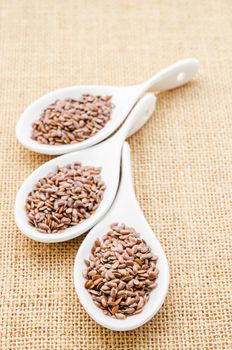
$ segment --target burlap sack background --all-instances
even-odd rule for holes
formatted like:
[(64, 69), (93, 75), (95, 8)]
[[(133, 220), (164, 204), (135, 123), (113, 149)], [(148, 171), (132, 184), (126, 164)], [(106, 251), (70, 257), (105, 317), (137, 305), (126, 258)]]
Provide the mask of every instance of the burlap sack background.
[[(232, 156), (231, 85), (231, 0), (160, 1), (76, 0), (55, 1), (49, 0), (0, 0), (0, 80), (1, 164), (0, 168), (1, 244), (0, 286), (1, 298), (0, 321), (1, 333), (0, 350), (21, 349), (39, 350), (52, 349), (56, 350), (91, 349), (104, 350), (117, 349), (202, 350), (231, 349), (231, 305), (230, 294), (231, 290)], [(36, 98), (52, 89), (77, 84), (129, 84), (141, 82), (166, 65), (187, 56), (195, 56), (201, 61), (201, 69), (196, 81), (183, 88), (159, 96), (157, 111), (147, 125), (129, 140), (132, 149), (134, 178), (138, 199), (150, 224), (159, 238), (168, 256), (171, 270), (171, 281), (169, 293), (162, 309), (149, 323), (137, 330), (125, 333), (112, 332), (97, 325), (84, 311), (75, 294), (73, 286), (72, 271), (75, 254), (84, 237), (62, 244), (46, 245), (34, 242), (22, 236), (15, 226), (12, 210), (17, 189), (30, 172), (50, 158), (27, 151), (15, 139), (15, 124), (22, 110)]]

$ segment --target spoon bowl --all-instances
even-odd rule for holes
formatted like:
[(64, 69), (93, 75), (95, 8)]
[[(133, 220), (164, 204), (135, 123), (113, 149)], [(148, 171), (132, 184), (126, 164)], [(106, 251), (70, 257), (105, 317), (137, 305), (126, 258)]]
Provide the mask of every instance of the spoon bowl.
[[(77, 253), (74, 266), (74, 279), (75, 289), (81, 303), (90, 316), (98, 323), (104, 327), (118, 331), (126, 331), (134, 329), (141, 326), (152, 318), (158, 311), (162, 305), (168, 291), (169, 279), (169, 269), (167, 259), (161, 245), (145, 218), (136, 199), (132, 183), (130, 160), (130, 152), (128, 144), (124, 143), (122, 155), (122, 174), (119, 189), (115, 200), (111, 208), (104, 218), (90, 231), (82, 243)], [(119, 320), (103, 314), (102, 310), (97, 307), (94, 303), (89, 292), (84, 286), (86, 280), (83, 276), (83, 272), (86, 267), (84, 261), (89, 258), (94, 241), (98, 238), (102, 238), (110, 228), (110, 225), (115, 222), (122, 223), (135, 229), (151, 248), (152, 253), (158, 256), (157, 266), (159, 273), (157, 280), (158, 286), (151, 292), (149, 300), (140, 314), (129, 316), (124, 320)]]
[[(18, 227), (25, 235), (37, 241), (48, 243), (62, 242), (74, 238), (87, 231), (99, 221), (109, 209), (115, 197), (118, 188), (122, 145), (129, 132), (137, 120), (147, 120), (152, 114), (155, 108), (156, 97), (151, 93), (144, 96), (137, 104), (131, 112), (127, 119), (120, 129), (113, 136), (101, 143), (90, 148), (75, 152), (69, 153), (51, 160), (45, 163), (34, 171), (24, 182), (18, 192), (15, 203), (15, 220)], [(41, 233), (33, 226), (29, 224), (27, 215), (24, 207), (28, 194), (39, 180), (55, 170), (57, 166), (63, 166), (79, 161), (84, 166), (88, 166), (101, 167), (101, 176), (102, 180), (106, 185), (103, 198), (95, 213), (81, 223), (66, 229), (58, 233)]]
[[(125, 87), (103, 86), (76, 86), (55, 90), (41, 97), (31, 104), (26, 109), (22, 114), (16, 126), (16, 136), (20, 143), (30, 150), (40, 153), (54, 155), (63, 154), (87, 148), (100, 142), (110, 136), (123, 122), (131, 110), (143, 93), (149, 90), (153, 90), (157, 92), (172, 89), (183, 85), (190, 81), (196, 73), (198, 69), (198, 61), (193, 58), (178, 61), (174, 64), (162, 70), (157, 74), (142, 84)], [(102, 129), (90, 138), (78, 143), (58, 145), (41, 144), (31, 138), (32, 129), (32, 125), (39, 117), (42, 111), (50, 104), (58, 99), (73, 98), (78, 98), (85, 93), (89, 93), (95, 95), (105, 95), (112, 96), (112, 102), (115, 107), (112, 111), (111, 119), (107, 123)], [(134, 127), (133, 132), (137, 131), (143, 124), (138, 120)]]

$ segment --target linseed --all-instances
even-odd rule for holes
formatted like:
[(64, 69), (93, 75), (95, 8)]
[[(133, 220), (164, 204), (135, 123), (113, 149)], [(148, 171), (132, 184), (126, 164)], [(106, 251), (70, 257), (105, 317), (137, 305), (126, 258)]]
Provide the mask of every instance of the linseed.
[(93, 136), (104, 127), (106, 123), (110, 120), (113, 106), (111, 102), (111, 96), (102, 96), (98, 95), (96, 96), (89, 94), (83, 94), (80, 98), (76, 99), (72, 98), (67, 98), (63, 100), (58, 100), (46, 107), (42, 112), (38, 119), (32, 124), (32, 133), (31, 138), (36, 141), (42, 144), (49, 144), (53, 145), (70, 144), (81, 142)]
[(100, 176), (101, 170), (100, 168), (86, 166), (82, 166), (81, 163), (76, 163), (57, 168), (56, 171), (41, 179), (34, 186), (33, 191), (28, 194), (25, 205), (25, 208), (28, 218), (30, 224), (37, 228), (38, 231), (44, 233), (51, 233), (60, 232), (69, 227), (74, 226), (89, 218), (97, 209), (103, 197), (105, 186)]
[(94, 243), (89, 259), (85, 260), (86, 268), (83, 272), (83, 275), (86, 280), (85, 287), (89, 292), (96, 306), (103, 310), (103, 314), (120, 319), (124, 319), (128, 316), (136, 315), (142, 311), (149, 298), (151, 292), (157, 285), (156, 281), (159, 272), (156, 267), (157, 257), (151, 252), (150, 248), (135, 230), (134, 228), (127, 227), (123, 224), (113, 223), (107, 234), (103, 236), (102, 240), (97, 239)]

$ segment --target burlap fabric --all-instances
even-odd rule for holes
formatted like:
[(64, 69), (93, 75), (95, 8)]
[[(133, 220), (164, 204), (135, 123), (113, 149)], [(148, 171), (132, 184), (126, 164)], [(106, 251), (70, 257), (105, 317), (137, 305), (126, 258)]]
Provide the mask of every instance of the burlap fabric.
[[(232, 153), (231, 86), (231, 0), (160, 1), (76, 0), (55, 1), (49, 0), (0, 0), (0, 88), (1, 132), (0, 201), (1, 211), (0, 320), (0, 349), (60, 350), (87, 349), (105, 350), (116, 349), (202, 350), (231, 349), (231, 293)], [(187, 56), (196, 56), (201, 62), (200, 74), (194, 82), (185, 87), (159, 96), (157, 110), (147, 125), (129, 140), (132, 149), (133, 167), (137, 197), (150, 224), (160, 240), (167, 254), (171, 270), (171, 280), (169, 294), (161, 310), (149, 323), (137, 330), (124, 333), (110, 331), (99, 326), (90, 318), (79, 303), (74, 291), (72, 273), (75, 254), (84, 236), (63, 244), (49, 245), (37, 243), (26, 238), (17, 230), (13, 217), (13, 207), (16, 191), (28, 174), (50, 158), (27, 151), (15, 140), (15, 124), (20, 114), (26, 106), (39, 96), (55, 88), (78, 84), (129, 84), (141, 82), (166, 65)]]

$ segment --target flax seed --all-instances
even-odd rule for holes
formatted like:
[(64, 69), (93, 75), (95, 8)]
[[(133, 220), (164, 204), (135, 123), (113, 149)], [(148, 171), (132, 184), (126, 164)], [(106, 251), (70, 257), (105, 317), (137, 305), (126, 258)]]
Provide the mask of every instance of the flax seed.
[(38, 119), (33, 124), (31, 138), (39, 143), (55, 145), (66, 144), (81, 142), (91, 137), (104, 127), (105, 125), (111, 118), (113, 106), (111, 102), (111, 96), (96, 96), (88, 94), (83, 94), (80, 98), (76, 99), (72, 98), (67, 98), (63, 100), (58, 100), (46, 107), (41, 113)]
[(139, 234), (132, 228), (125, 227), (125, 224), (111, 224), (111, 228), (103, 238), (95, 240), (92, 250), (92, 255), (85, 262), (88, 272), (85, 271), (83, 275), (86, 279), (85, 286), (89, 290), (95, 304), (102, 310), (105, 315), (122, 319), (142, 312), (144, 305), (148, 302), (150, 294), (157, 285), (158, 270), (156, 264), (157, 257), (151, 253), (151, 251), (144, 240), (140, 239)]
[[(92, 215), (99, 205), (103, 197), (105, 184), (104, 186), (100, 176), (101, 169), (87, 166), (83, 166), (79, 163), (75, 163), (70, 165), (59, 167), (52, 173), (41, 179), (34, 186), (33, 191), (28, 194), (25, 205), (25, 210), (27, 214), (29, 223), (37, 228), (41, 233), (60, 232), (67, 228), (78, 224)], [(77, 201), (74, 201), (73, 199), (77, 184), (81, 191), (79, 196), (85, 199), (91, 206), (86, 205), (77, 197)], [(91, 185), (91, 189), (87, 191), (83, 185), (87, 178)]]

